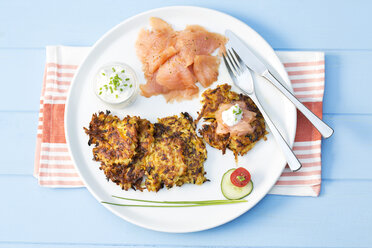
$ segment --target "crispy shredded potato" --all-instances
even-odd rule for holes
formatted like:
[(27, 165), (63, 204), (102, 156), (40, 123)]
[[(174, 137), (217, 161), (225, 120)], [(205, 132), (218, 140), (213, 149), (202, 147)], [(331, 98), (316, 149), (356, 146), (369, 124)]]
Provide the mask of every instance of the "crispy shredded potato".
[[(244, 155), (253, 148), (257, 141), (263, 138), (266, 139), (265, 135), (267, 134), (265, 127), (264, 119), (261, 113), (253, 102), (248, 96), (231, 91), (231, 86), (227, 84), (217, 86), (215, 89), (207, 89), (202, 95), (202, 103), (203, 105), (196, 122), (203, 118), (208, 123), (203, 125), (199, 132), (207, 143), (213, 147), (223, 151), (222, 152), (224, 155), (227, 149), (233, 150), (236, 160), (238, 155)], [(237, 135), (230, 135), (230, 133), (222, 134), (217, 134), (216, 131), (218, 123), (217, 123), (215, 114), (221, 104), (228, 103), (233, 103), (241, 101), (245, 103), (247, 110), (251, 111), (256, 113), (256, 119), (249, 124), (254, 128), (253, 133), (239, 136)]]
[(206, 181), (203, 164), (207, 157), (206, 147), (204, 141), (196, 135), (195, 125), (191, 116), (187, 113), (182, 113), (180, 117), (174, 116), (159, 119), (158, 123), (152, 124), (147, 120), (136, 117), (132, 117), (128, 116), (121, 120), (116, 116), (112, 116), (108, 111), (105, 113), (93, 114), (92, 119), (88, 128), (84, 128), (89, 137), (89, 145), (94, 144), (93, 153), (93, 160), (101, 162), (101, 169), (103, 170), (108, 180), (111, 180), (122, 187), (122, 189), (127, 190), (131, 188), (141, 190), (145, 188), (149, 191), (157, 191), (164, 187), (170, 188), (174, 186), (180, 186), (186, 183), (201, 184)]

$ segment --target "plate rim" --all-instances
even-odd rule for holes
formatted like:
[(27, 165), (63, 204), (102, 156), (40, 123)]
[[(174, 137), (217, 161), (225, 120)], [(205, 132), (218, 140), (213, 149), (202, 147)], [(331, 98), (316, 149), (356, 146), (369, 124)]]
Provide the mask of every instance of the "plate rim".
[[(242, 24), (252, 31), (261, 41), (273, 53), (280, 63), (281, 70), (284, 72), (283, 79), (291, 92), (293, 93), (293, 88), (290, 82), (287, 72), (275, 51), (267, 41), (263, 37), (247, 24), (239, 19), (231, 15), (221, 11), (210, 8), (188, 5), (172, 5), (163, 7), (151, 9), (134, 15), (125, 19), (111, 28), (98, 39), (90, 48), (90, 50), (86, 56), (81, 62), (71, 81), (66, 100), (64, 118), (64, 128), (67, 147), (74, 166), (85, 186), (98, 202), (112, 213), (130, 223), (150, 230), (169, 233), (186, 233), (197, 232), (209, 229), (223, 225), (239, 217), (257, 205), (269, 192), (271, 188), (275, 185), (281, 174), (278, 175), (268, 191), (264, 194), (258, 197), (256, 202), (251, 207), (240, 212), (234, 217), (226, 220), (216, 225), (214, 224), (201, 228), (195, 228), (191, 230), (178, 231), (166, 230), (134, 221), (123, 216), (117, 211), (109, 206), (101, 203), (101, 199), (87, 183), (81, 171), (77, 165), (74, 155), (71, 151), (70, 144), (71, 142), (68, 130), (68, 119), (69, 111), (68, 111), (71, 99), (70, 96), (77, 77), (80, 73), (81, 67), (90, 57), (95, 48), (122, 25), (136, 18), (156, 12), (160, 11), (176, 9), (195, 9), (200, 11), (204, 11), (219, 15), (225, 16), (233, 20)], [(294, 123), (294, 135), (289, 135), (289, 145), (292, 149), (294, 142), (297, 129), (297, 111), (293, 111), (292, 119)], [(286, 163), (282, 164), (282, 172), (287, 164)], [(293, 106), (294, 110), (295, 106)]]

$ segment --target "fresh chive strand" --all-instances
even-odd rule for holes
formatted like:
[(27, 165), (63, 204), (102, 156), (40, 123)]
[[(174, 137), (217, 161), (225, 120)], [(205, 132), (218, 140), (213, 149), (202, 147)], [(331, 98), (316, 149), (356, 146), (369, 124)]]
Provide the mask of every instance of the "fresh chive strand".
[(121, 197), (113, 195), (112, 196), (112, 197), (125, 200), (134, 201), (151, 203), (170, 204), (201, 204), (220, 203), (231, 203), (248, 202), (245, 200), (213, 200), (195, 201), (158, 201), (146, 200), (129, 198)]
[(179, 204), (175, 205), (150, 205), (132, 204), (121, 204), (108, 202), (102, 201), (101, 203), (118, 206), (137, 207), (169, 207), (167, 208), (174, 207), (193, 207), (204, 206), (219, 205), (223, 205), (240, 203), (243, 201), (236, 202), (238, 201), (225, 202), (217, 203), (193, 204), (189, 204), (183, 205)]

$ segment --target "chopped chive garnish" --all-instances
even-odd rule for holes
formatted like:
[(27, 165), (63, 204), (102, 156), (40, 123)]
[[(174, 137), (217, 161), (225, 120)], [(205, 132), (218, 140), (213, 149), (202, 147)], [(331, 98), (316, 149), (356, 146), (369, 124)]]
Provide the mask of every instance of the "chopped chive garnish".
[(102, 73), (103, 76), (105, 76), (105, 73)]
[(99, 92), (99, 95), (103, 94), (101, 93), (103, 92)]
[(116, 72), (115, 68), (113, 66), (112, 68), (113, 72)]
[(120, 91), (122, 92), (123, 90), (121, 87)]
[(132, 88), (132, 85), (130, 85), (130, 88)]
[(126, 72), (125, 71), (124, 68), (121, 72), (122, 73)]
[(128, 84), (124, 84), (124, 86), (128, 86)]
[(116, 89), (119, 85), (120, 87), (120, 81), (122, 80), (118, 75), (117, 73), (110, 82), (111, 85), (112, 83), (115, 87)]
[(110, 77), (111, 81), (113, 78), (114, 77)]
[(100, 87), (100, 90), (102, 90), (102, 87)]
[(112, 94), (113, 92), (113, 90), (111, 86), (110, 85), (110, 90)]
[(125, 81), (129, 81), (131, 79), (127, 78), (126, 77)]
[(116, 95), (116, 98), (118, 98), (118, 95)]

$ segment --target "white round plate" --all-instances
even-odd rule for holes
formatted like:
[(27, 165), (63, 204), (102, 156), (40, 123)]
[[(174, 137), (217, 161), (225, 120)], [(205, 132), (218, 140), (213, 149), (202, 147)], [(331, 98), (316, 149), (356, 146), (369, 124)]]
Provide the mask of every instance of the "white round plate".
[[(228, 151), (226, 155), (222, 155), (221, 151), (207, 146), (208, 152), (208, 158), (204, 165), (207, 178), (211, 180), (201, 185), (185, 185), (168, 190), (163, 188), (158, 192), (123, 191), (119, 186), (107, 181), (103, 172), (99, 170), (99, 163), (92, 160), (92, 148), (87, 145), (88, 138), (82, 127), (88, 127), (93, 113), (108, 109), (121, 118), (127, 115), (136, 115), (154, 122), (160, 117), (164, 117), (186, 111), (195, 118), (197, 111), (201, 109), (200, 99), (171, 104), (167, 104), (162, 96), (147, 98), (139, 96), (135, 103), (124, 109), (118, 110), (112, 109), (97, 99), (91, 88), (91, 78), (100, 66), (113, 61), (128, 63), (137, 73), (140, 83), (145, 82), (141, 68), (141, 64), (135, 54), (135, 42), (140, 29), (149, 26), (149, 17), (160, 17), (169, 23), (177, 30), (184, 29), (187, 24), (198, 24), (213, 32), (224, 34), (225, 29), (230, 29), (237, 34), (247, 43), (275, 74), (284, 80), (291, 89), (286, 71), (271, 47), (257, 33), (244, 23), (226, 14), (214, 10), (196, 7), (184, 6), (178, 6), (152, 10), (135, 16), (124, 21), (109, 31), (95, 44), (77, 72), (72, 83), (66, 105), (65, 118), (65, 128), (67, 143), (74, 163), (85, 185), (98, 201), (107, 201), (119, 203), (124, 203), (124, 201), (113, 199), (111, 195), (154, 200), (193, 200), (224, 199), (220, 189), (220, 181), (224, 172), (236, 166), (232, 153)], [(258, 142), (254, 148), (244, 156), (239, 158), (239, 166), (244, 166), (251, 172), (255, 190), (246, 198), (248, 202), (239, 204), (185, 208), (151, 208), (123, 207), (103, 205), (108, 209), (125, 220), (146, 228), (166, 232), (190, 232), (204, 230), (218, 226), (236, 218), (250, 209), (265, 196), (277, 180), (286, 164), (285, 159), (271, 134), (267, 134), (267, 141), (262, 140)], [(265, 80), (255, 76), (257, 90), (257, 94), (266, 110), (279, 128), (290, 145), (293, 144), (296, 127), (296, 112), (294, 106), (279, 92)], [(232, 83), (223, 63), (221, 63), (219, 80), (210, 87), (225, 83)]]

